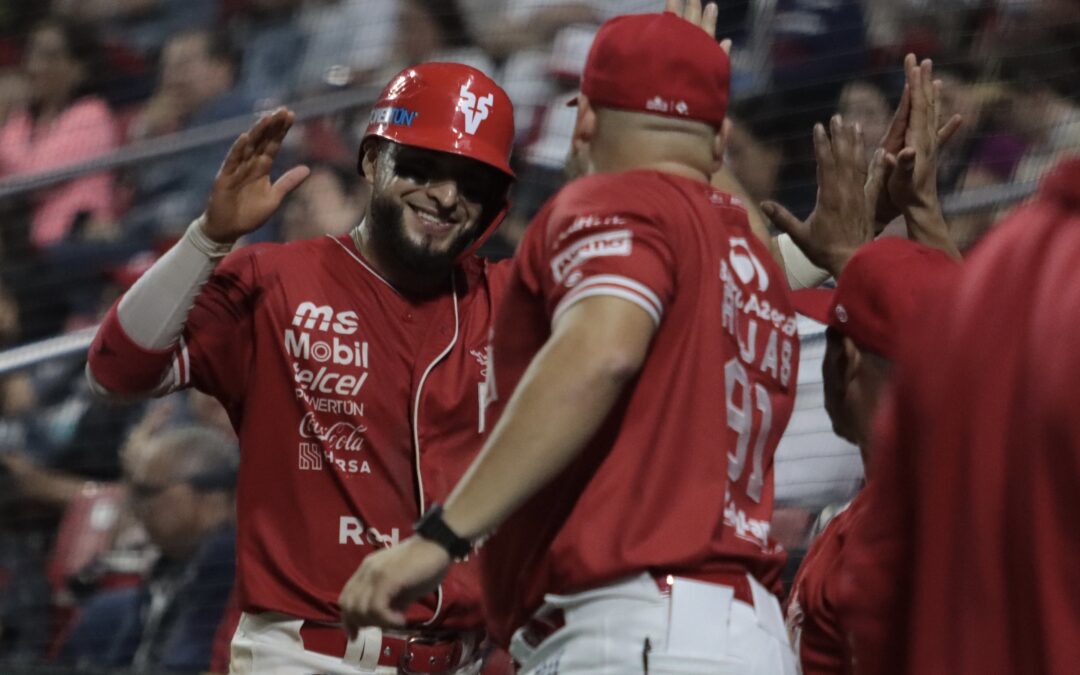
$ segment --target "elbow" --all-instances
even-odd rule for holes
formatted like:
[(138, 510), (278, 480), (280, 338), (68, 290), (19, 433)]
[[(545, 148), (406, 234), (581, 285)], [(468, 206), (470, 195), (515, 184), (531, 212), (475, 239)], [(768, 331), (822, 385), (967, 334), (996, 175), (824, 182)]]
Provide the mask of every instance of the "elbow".
[(156, 393), (151, 390), (144, 391), (123, 389), (123, 390), (104, 384), (101, 378), (95, 376), (93, 359), (89, 359), (84, 372), (90, 390), (96, 396), (114, 403), (132, 403), (153, 397)]
[(88, 360), (84, 372), (86, 380), (90, 389), (96, 396), (109, 400), (115, 401), (123, 397), (122, 395), (107, 388), (94, 374), (92, 360)]
[(610, 385), (622, 389), (638, 376), (644, 362), (646, 352), (641, 349), (632, 348), (625, 345), (610, 345), (604, 351), (603, 355), (595, 360), (596, 378)]

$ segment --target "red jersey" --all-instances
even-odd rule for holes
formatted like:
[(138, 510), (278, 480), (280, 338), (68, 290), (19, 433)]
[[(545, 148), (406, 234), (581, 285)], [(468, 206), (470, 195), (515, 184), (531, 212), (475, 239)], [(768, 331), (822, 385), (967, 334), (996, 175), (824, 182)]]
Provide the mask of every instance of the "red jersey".
[[(199, 295), (174, 352), (147, 353), (125, 335), (113, 309), (90, 351), (90, 365), (99, 382), (115, 392), (148, 390), (170, 366), (176, 387), (193, 386), (221, 400), (239, 436), (242, 459), (237, 493), (239, 601), (244, 611), (274, 611), (313, 620), (334, 621), (340, 617), (335, 599), (366, 554), (407, 537), (424, 506), (446, 497), (477, 452), (484, 422), (481, 404), (494, 302), (502, 288), (480, 259), (471, 259), (454, 273), (454, 290), (421, 302), (404, 297), (365, 264), (348, 236), (284, 244), (255, 245), (233, 252), (217, 268)], [(480, 625), (479, 588), (470, 566), (456, 566), (439, 591), (408, 610), (409, 622), (459, 627)]]
[(841, 608), (843, 556), (845, 544), (856, 521), (861, 518), (865, 508), (865, 493), (859, 493), (851, 503), (833, 518), (813, 543), (798, 571), (785, 610), (786, 622), (792, 645), (800, 662), (803, 675), (848, 675), (853, 672), (853, 657), (847, 632), (843, 626)]
[(783, 274), (749, 228), (746, 212), (731, 197), (702, 183), (649, 170), (585, 177), (562, 189), (533, 220), (515, 259), (510, 287), (497, 315), (493, 355), (497, 412), (501, 412), (528, 364), (550, 336), (552, 322), (579, 299), (606, 294), (637, 304), (659, 324), (638, 378), (619, 400), (605, 423), (572, 464), (504, 523), (481, 554), (489, 629), (504, 642), (542, 602), (545, 593), (574, 593), (646, 570), (690, 576), (750, 572), (769, 585), (776, 580), (785, 555), (769, 534), (773, 503), (773, 453), (793, 407), (799, 344)]
[(1009, 216), (970, 258), (955, 290), (947, 294), (927, 328), (916, 333), (901, 351), (894, 391), (878, 423), (868, 506), (874, 517), (861, 519), (854, 531), (847, 560), (852, 575), (846, 590), (860, 673), (949, 673), (959, 675), (994, 673), (1075, 674), (1080, 660), (1080, 598), (1075, 578), (1080, 567), (1080, 422), (1080, 265), (1080, 160), (1072, 161), (1047, 178), (1038, 197)]

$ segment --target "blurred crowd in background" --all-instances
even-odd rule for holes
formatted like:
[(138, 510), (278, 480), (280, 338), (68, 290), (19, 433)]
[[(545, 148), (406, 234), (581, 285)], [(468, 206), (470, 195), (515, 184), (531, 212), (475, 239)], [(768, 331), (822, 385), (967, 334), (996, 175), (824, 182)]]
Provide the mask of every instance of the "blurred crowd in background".
[[(514, 208), (485, 252), (495, 258), (511, 255), (531, 215), (561, 184), (575, 111), (567, 107), (598, 24), (616, 14), (659, 10), (657, 0), (9, 0), (0, 0), (0, 351), (96, 323), (112, 302), (198, 216), (230, 139), (193, 143), (198, 128), (346, 90), (376, 91), (403, 66), (435, 59), (468, 63), (494, 76), (515, 102), (516, 134)], [(82, 377), (84, 358), (59, 359), (0, 376), (0, 662), (195, 672), (210, 668), (215, 635), (228, 637), (233, 563), (232, 479), (238, 458), (230, 425), (218, 403), (197, 393), (182, 393), (146, 406), (116, 406), (94, 399)], [(860, 125), (871, 142), (883, 135), (903, 87), (902, 56), (909, 51), (931, 59), (943, 82), (944, 118), (960, 112), (965, 124), (943, 151), (939, 187), (944, 195), (1035, 182), (1064, 153), (1080, 148), (1080, 3), (1058, 0), (721, 0), (718, 35), (734, 39), (731, 118), (735, 124), (726, 159), (752, 200), (776, 199), (801, 216), (813, 207), (816, 188), (810, 127), (837, 112)], [(368, 194), (355, 169), (359, 135), (367, 121), (367, 106), (353, 105), (300, 123), (290, 134), (281, 169), (302, 162), (313, 167), (312, 175), (256, 239), (286, 241), (347, 232), (361, 219)], [(949, 215), (950, 231), (962, 250), (977, 244), (1001, 212), (994, 207)], [(147, 149), (138, 156), (26, 190), (19, 181), (96, 160), (119, 157), (132, 146)]]

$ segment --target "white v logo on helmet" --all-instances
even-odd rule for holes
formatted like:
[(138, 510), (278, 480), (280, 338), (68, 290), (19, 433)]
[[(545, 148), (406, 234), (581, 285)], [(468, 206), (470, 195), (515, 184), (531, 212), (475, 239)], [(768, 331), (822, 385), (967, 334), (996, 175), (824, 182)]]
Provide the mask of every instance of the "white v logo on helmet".
[(493, 94), (489, 94), (478, 99), (473, 92), (468, 91), (468, 84), (463, 84), (460, 89), (460, 99), (457, 108), (465, 114), (465, 129), (468, 134), (475, 135), (481, 122), (489, 116), (489, 107), (493, 105), (494, 99)]

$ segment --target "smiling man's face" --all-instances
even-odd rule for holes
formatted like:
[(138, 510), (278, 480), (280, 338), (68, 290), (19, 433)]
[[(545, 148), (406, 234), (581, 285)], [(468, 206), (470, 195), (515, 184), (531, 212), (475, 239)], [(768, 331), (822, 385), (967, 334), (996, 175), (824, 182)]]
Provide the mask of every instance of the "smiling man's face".
[(365, 174), (372, 179), (371, 230), (383, 250), (392, 254), (401, 265), (451, 266), (457, 257), (480, 234), (503, 204), (508, 178), (495, 169), (477, 161), (455, 155), (385, 142), (376, 151), (365, 154)]

